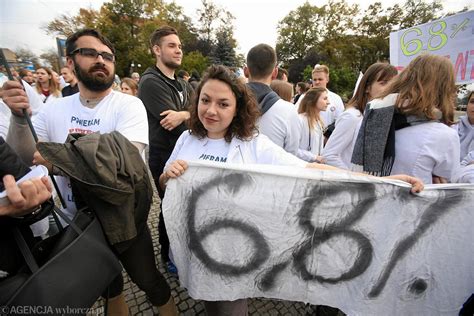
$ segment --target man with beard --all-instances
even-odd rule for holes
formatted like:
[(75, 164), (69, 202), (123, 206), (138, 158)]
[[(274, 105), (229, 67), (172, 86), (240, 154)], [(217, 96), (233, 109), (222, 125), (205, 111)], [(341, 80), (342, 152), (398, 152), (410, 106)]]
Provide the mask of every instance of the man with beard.
[[(150, 49), (156, 60), (156, 64), (145, 71), (140, 80), (138, 96), (143, 102), (147, 111), (150, 143), (149, 160), (149, 166), (161, 199), (165, 194), (160, 188), (159, 179), (164, 167), (174, 148), (175, 144), (181, 133), (187, 129), (184, 122), (190, 117), (188, 109), (193, 91), (192, 87), (185, 81), (175, 75), (175, 70), (180, 67), (183, 54), (180, 40), (176, 29), (168, 26), (164, 26), (154, 31), (150, 39)], [(169, 257), (169, 242), (162, 213), (159, 215), (159, 242), (161, 246), (161, 257), (166, 264), (169, 272), (173, 273), (177, 272)]]
[[(64, 143), (69, 133), (87, 134), (96, 132), (107, 133), (118, 131), (137, 147), (141, 153), (148, 142), (146, 111), (141, 101), (135, 97), (111, 90), (115, 74), (115, 50), (109, 41), (94, 29), (84, 29), (73, 34), (66, 40), (67, 66), (73, 69), (78, 80), (79, 92), (67, 98), (63, 98), (42, 107), (33, 124), (41, 141)], [(148, 227), (137, 229), (137, 235), (129, 244), (128, 248), (116, 253), (131, 278), (147, 295), (153, 305), (157, 306), (161, 315), (178, 315), (168, 284), (156, 267), (151, 238)], [(31, 112), (27, 97), (19, 82), (11, 81), (4, 84), (3, 100), (13, 112), (10, 130), (17, 137), (13, 139), (21, 143), (23, 137), (30, 137), (26, 121), (22, 116), (23, 109)], [(109, 288), (109, 295), (113, 298), (109, 300), (110, 315), (128, 315), (128, 308), (122, 293), (123, 287), (122, 275), (119, 275)], [(64, 211), (71, 219), (77, 211), (68, 177), (57, 177), (58, 186), (66, 201), (67, 207)], [(39, 153), (35, 151), (33, 163), (52, 166), (42, 158)], [(51, 168), (53, 174), (57, 173), (56, 168)]]

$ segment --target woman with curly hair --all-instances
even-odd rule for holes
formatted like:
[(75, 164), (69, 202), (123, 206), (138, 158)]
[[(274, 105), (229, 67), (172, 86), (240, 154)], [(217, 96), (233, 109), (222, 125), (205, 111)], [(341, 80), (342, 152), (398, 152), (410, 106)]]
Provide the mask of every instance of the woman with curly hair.
[[(181, 176), (186, 170), (188, 166), (187, 161), (212, 161), (217, 163), (262, 164), (279, 165), (325, 169), (338, 169), (330, 166), (313, 163), (308, 163), (294, 156), (272, 142), (265, 136), (258, 133), (256, 124), (260, 114), (255, 97), (246, 86), (226, 66), (214, 65), (209, 68), (207, 73), (196, 90), (197, 97), (191, 105), (190, 112), (189, 130), (184, 132), (179, 138), (159, 180), (161, 188), (165, 189), (168, 179)], [(205, 307), (208, 315), (248, 315), (246, 298), (233, 301), (227, 301), (205, 302)], [(423, 186), (419, 180), (408, 176), (395, 176), (391, 178), (411, 182), (413, 191), (420, 191)]]

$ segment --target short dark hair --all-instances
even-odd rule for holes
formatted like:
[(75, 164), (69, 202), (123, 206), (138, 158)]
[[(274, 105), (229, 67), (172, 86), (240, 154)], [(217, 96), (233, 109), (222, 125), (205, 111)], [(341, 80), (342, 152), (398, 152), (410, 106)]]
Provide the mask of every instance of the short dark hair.
[(296, 84), (300, 89), (302, 93), (303, 91), (303, 93), (307, 91), (309, 88), (308, 84), (304, 82), (299, 82)]
[(24, 68), (20, 70), (19, 73), (20, 78), (22, 78), (28, 75), (29, 74), (27, 73), (32, 71)]
[(189, 73), (187, 71), (183, 70), (179, 70), (177, 74), (177, 77), (182, 78), (183, 80), (184, 76), (186, 76), (190, 77)]
[(207, 136), (207, 131), (198, 117), (198, 107), (200, 95), (203, 87), (206, 82), (213, 79), (218, 80), (228, 85), (231, 89), (236, 99), (236, 114), (231, 123), (224, 137), (228, 143), (235, 137), (242, 140), (250, 140), (257, 132), (257, 120), (260, 115), (258, 108), (257, 100), (246, 84), (241, 81), (235, 74), (226, 67), (221, 65), (212, 65), (207, 70), (202, 80), (198, 86), (196, 92), (195, 97), (190, 107), (190, 115), (189, 126), (191, 133), (199, 138), (203, 138)]
[(80, 37), (85, 36), (90, 36), (94, 37), (98, 39), (105, 45), (110, 48), (111, 52), (115, 55), (115, 49), (112, 43), (104, 36), (98, 31), (94, 29), (83, 29), (74, 33), (67, 38), (66, 43), (66, 56), (70, 56), (73, 51), (77, 48), (76, 43), (76, 42)]
[(151, 34), (150, 39), (150, 47), (152, 54), (153, 55), (154, 55), (153, 50), (153, 46), (157, 45), (160, 46), (161, 44), (161, 40), (162, 38), (173, 34), (179, 36), (179, 35), (176, 29), (170, 26), (166, 25), (157, 29)]
[(283, 75), (287, 75), (286, 76), (288, 79), (288, 75), (289, 75), (287, 70), (283, 68), (280, 68), (279, 66), (278, 71), (277, 78), (275, 79), (281, 80), (283, 79)]
[[(371, 65), (366, 71), (360, 81), (358, 87), (353, 96), (348, 103), (349, 106), (352, 106), (357, 109), (362, 113), (364, 113), (366, 105), (369, 101), (368, 89), (375, 82), (384, 80), (388, 81), (397, 75), (397, 71), (395, 67), (387, 63), (378, 62)], [(371, 97), (377, 97), (376, 95)]]
[(277, 58), (275, 50), (270, 46), (266, 44), (259, 44), (250, 49), (247, 55), (247, 66), (249, 71), (252, 78), (258, 79), (262, 79), (269, 76), (273, 71), (277, 63)]

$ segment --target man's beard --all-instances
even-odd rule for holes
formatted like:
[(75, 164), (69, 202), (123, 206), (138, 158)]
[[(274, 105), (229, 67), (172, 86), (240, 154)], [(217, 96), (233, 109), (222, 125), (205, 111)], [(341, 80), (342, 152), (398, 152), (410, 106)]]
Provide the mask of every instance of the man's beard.
[[(101, 64), (96, 64), (87, 71), (83, 70), (76, 62), (74, 66), (76, 76), (79, 82), (81, 82), (88, 89), (92, 91), (98, 92), (102, 92), (108, 89), (113, 85), (114, 81), (115, 73), (111, 73)], [(105, 77), (96, 75), (92, 73), (97, 70), (102, 70), (106, 75)]]
[(181, 63), (177, 64), (179, 63), (172, 61), (163, 61), (163, 64), (167, 67), (174, 70), (178, 69), (181, 65)]

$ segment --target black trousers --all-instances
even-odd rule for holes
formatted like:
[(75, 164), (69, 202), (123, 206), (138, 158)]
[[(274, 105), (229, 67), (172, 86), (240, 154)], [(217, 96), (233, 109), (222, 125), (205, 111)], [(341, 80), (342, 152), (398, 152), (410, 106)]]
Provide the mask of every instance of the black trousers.
[[(169, 255), (170, 245), (169, 239), (168, 237), (162, 210), (162, 200), (164, 196), (164, 192), (161, 189), (159, 183), (159, 178), (161, 174), (160, 172), (154, 173), (152, 170), (152, 174), (154, 181), (156, 187), (160, 198), (160, 210), (158, 226), (159, 239), (159, 243), (161, 247), (161, 258), (165, 263), (170, 261)], [(154, 171), (160, 168), (153, 168)], [(150, 171), (152, 167), (150, 163)]]
[[(124, 251), (117, 254), (117, 256), (133, 282), (142, 290), (144, 291), (152, 304), (156, 306), (160, 306), (167, 303), (171, 296), (171, 290), (163, 275), (158, 270), (156, 266), (155, 258), (151, 236), (147, 225), (131, 242), (130, 246)], [(120, 294), (123, 290), (123, 279), (120, 273), (109, 286), (109, 297), (114, 297)]]

